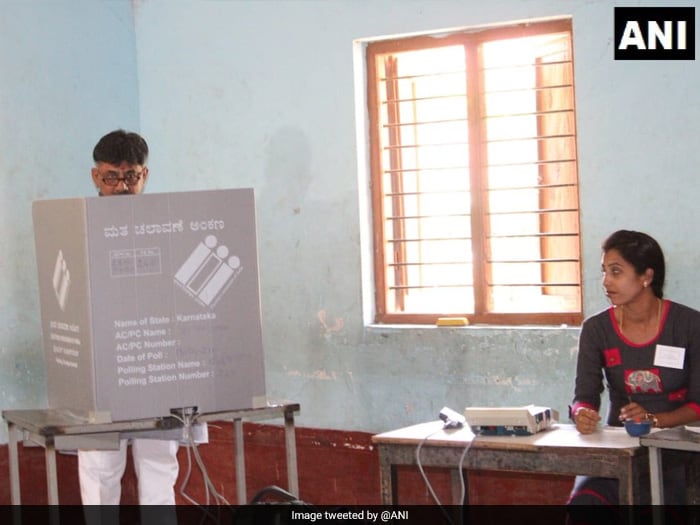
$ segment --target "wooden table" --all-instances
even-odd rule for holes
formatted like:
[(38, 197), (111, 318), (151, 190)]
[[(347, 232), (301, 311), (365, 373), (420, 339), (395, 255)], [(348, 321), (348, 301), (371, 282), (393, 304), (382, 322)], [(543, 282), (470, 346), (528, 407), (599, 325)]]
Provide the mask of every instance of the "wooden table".
[(621, 504), (630, 504), (638, 502), (640, 475), (649, 472), (647, 448), (641, 446), (638, 438), (631, 438), (623, 428), (605, 427), (590, 435), (580, 435), (572, 424), (555, 424), (551, 429), (529, 436), (475, 436), (469, 428), (443, 429), (444, 423), (440, 420), (411, 426), (373, 436), (372, 441), (378, 446), (380, 467), (381, 499), (384, 505), (398, 505), (397, 496), (398, 481), (397, 465), (416, 465), (416, 449), (421, 442), (421, 465), (448, 468), (452, 473), (452, 498), (455, 505), (468, 504), (468, 490), (465, 491), (465, 501), (460, 501), (462, 479), (469, 477), (459, 471), (459, 465), (465, 448), (469, 447), (463, 462), (464, 469), (500, 471), (535, 472), (568, 475), (586, 475), (619, 479), (619, 495)]
[[(66, 410), (3, 410), (2, 415), (8, 425), (8, 444), (11, 496), (11, 504), (21, 505), (20, 484), (20, 473), (18, 455), (18, 441), (25, 440), (41, 445), (45, 450), (48, 501), (50, 505), (58, 505), (56, 451), (89, 448), (101, 450), (118, 450), (120, 439), (132, 437), (142, 431), (165, 430), (182, 428), (183, 424), (179, 419), (172, 417), (145, 419), (105, 423), (92, 423)], [(288, 479), (288, 491), (299, 496), (294, 419), (294, 414), (300, 410), (299, 404), (280, 404), (259, 408), (206, 413), (197, 415), (196, 422), (233, 421), (234, 429), (237, 499), (239, 504), (247, 503), (243, 433), (242, 420), (264, 420), (284, 418), (286, 455)]]

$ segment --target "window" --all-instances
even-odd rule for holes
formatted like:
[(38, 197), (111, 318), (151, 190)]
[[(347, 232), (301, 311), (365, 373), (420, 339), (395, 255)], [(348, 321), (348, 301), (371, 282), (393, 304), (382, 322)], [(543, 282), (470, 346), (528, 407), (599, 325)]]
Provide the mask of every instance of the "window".
[(579, 324), (582, 317), (578, 192), (571, 20), (559, 20), (433, 36), (421, 36), (368, 43), (366, 50), (377, 323), (432, 323), (444, 316), (465, 316), (473, 323), (510, 324)]

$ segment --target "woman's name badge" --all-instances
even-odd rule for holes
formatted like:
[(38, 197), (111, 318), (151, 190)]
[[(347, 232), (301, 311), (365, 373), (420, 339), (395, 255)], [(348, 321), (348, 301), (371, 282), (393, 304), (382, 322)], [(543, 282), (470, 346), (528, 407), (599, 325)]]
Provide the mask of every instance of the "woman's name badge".
[(654, 365), (663, 367), (679, 369), (683, 369), (685, 352), (685, 348), (657, 344), (655, 354)]

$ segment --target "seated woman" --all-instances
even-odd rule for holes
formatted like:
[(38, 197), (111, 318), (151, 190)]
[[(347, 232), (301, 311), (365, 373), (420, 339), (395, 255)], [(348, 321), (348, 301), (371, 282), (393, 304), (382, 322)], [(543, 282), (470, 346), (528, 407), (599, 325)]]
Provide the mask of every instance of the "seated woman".
[[(570, 414), (581, 434), (595, 433), (601, 418), (599, 414), (602, 393), (607, 382), (609, 393), (608, 425), (621, 426), (626, 419), (650, 419), (655, 427), (671, 427), (700, 420), (700, 312), (663, 298), (665, 275), (664, 255), (658, 243), (648, 235), (640, 232), (621, 230), (614, 233), (603, 243), (602, 270), (604, 291), (612, 306), (584, 320), (580, 334), (574, 398)], [(578, 476), (569, 500), (570, 505), (618, 504), (618, 481), (614, 479)], [(684, 487), (684, 472), (683, 468), (664, 472), (665, 504), (683, 504), (685, 500)], [(648, 503), (648, 491), (642, 495), (643, 503)]]

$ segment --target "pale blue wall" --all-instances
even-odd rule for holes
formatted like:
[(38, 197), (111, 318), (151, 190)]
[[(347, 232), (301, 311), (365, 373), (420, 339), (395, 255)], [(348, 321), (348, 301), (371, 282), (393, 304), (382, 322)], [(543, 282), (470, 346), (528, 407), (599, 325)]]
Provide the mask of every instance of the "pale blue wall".
[[(503, 0), (247, 1), (142, 0), (135, 3), (135, 54), (128, 2), (99, 2), (84, 10), (67, 0), (51, 2), (41, 14), (46, 43), (24, 36), (21, 29), (36, 31), (34, 14), (17, 2), (8, 5), (21, 16), (12, 36), (0, 31), (0, 49), (22, 36), (20, 59), (1, 57), (0, 96), (7, 97), (7, 88), (24, 96), (8, 121), (4, 101), (0, 134), (0, 169), (4, 181), (13, 177), (9, 157), (19, 166), (26, 155), (32, 167), (22, 166), (21, 194), (0, 229), (12, 256), (0, 261), (1, 311), (10, 322), (0, 328), (0, 408), (41, 405), (44, 396), (28, 207), (43, 186), (50, 196), (88, 193), (86, 184), (55, 188), (51, 174), (33, 167), (40, 163), (59, 173), (81, 173), (81, 161), (101, 131), (120, 125), (140, 128), (152, 146), (150, 192), (245, 186), (256, 187), (266, 367), (269, 397), (301, 402), (300, 425), (374, 432), (433, 418), (444, 404), (459, 410), (469, 404), (544, 404), (564, 412), (571, 396), (577, 329), (560, 327), (508, 329), (473, 327), (459, 329), (366, 327), (362, 284), (370, 246), (361, 196), (367, 192), (358, 171), (356, 119), (353, 40), (369, 37), (558, 15), (572, 15), (574, 22), (586, 314), (604, 307), (599, 278), (599, 241), (612, 230), (622, 227), (646, 230), (658, 238), (666, 249), (669, 266), (667, 293), (672, 298), (700, 308), (694, 285), (699, 255), (692, 233), (700, 215), (696, 204), (699, 106), (688, 103), (700, 80), (697, 62), (615, 62), (612, 58), (613, 4), (607, 0)], [(34, 55), (47, 55), (54, 50), (59, 64), (53, 80), (40, 89), (38, 71), (28, 94), (19, 79)], [(54, 92), (56, 82), (72, 95), (52, 109), (37, 111)], [(11, 134), (17, 118), (30, 116), (31, 123), (20, 126), (22, 141)], [(85, 32), (96, 20), (102, 22), (93, 39)], [(126, 45), (115, 50), (114, 39), (122, 38)], [(114, 62), (121, 63), (121, 75), (111, 69)], [(95, 89), (110, 90), (101, 97), (95, 96)], [(100, 65), (96, 59), (101, 53), (109, 58)]]
[[(43, 352), (41, 348), (38, 299), (31, 213), (31, 200), (95, 194), (90, 174), (93, 145), (101, 135), (117, 126), (138, 127), (138, 84), (136, 73), (134, 27), (131, 6), (126, 2), (97, 2), (90, 0), (0, 0), (0, 210), (0, 366), (0, 410), (46, 406), (46, 397)], [(0, 424), (0, 441), (6, 441), (5, 426)]]

